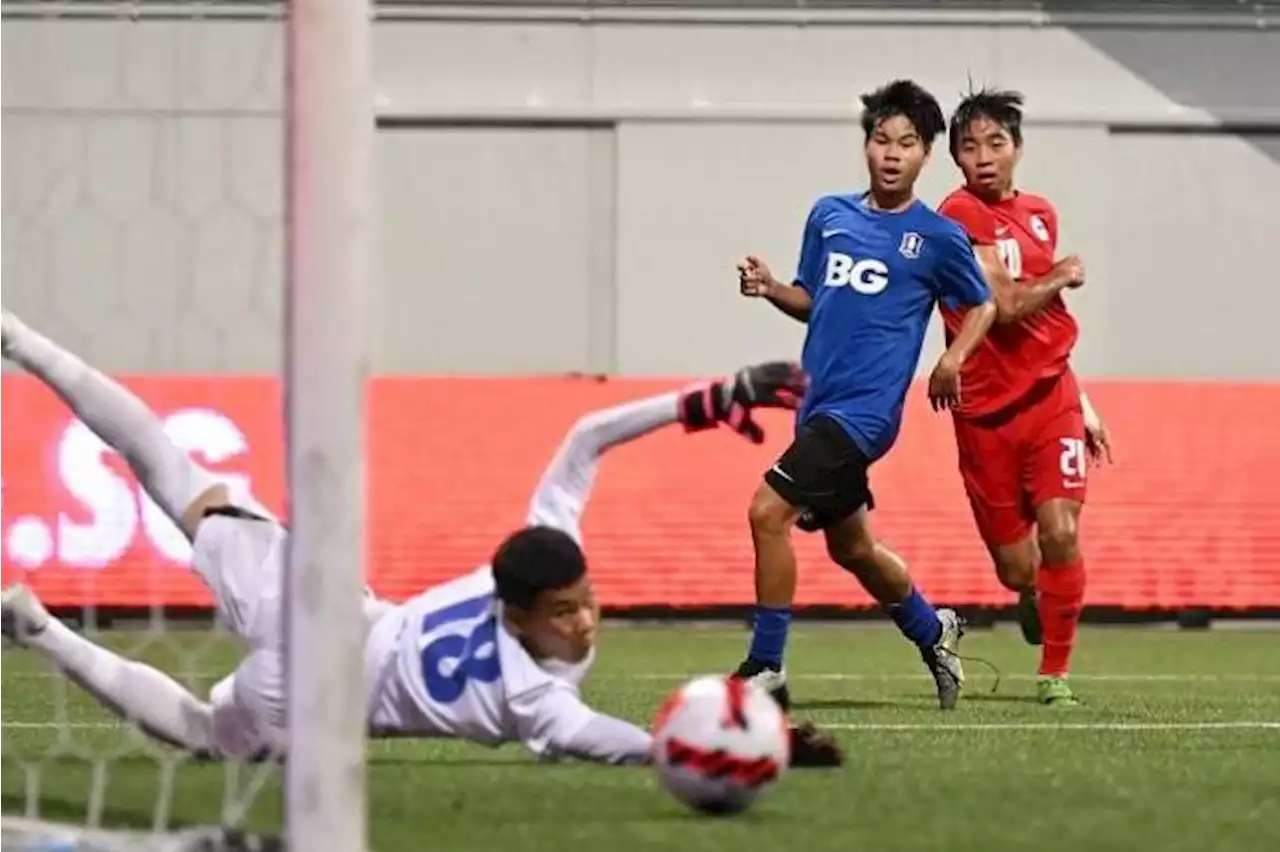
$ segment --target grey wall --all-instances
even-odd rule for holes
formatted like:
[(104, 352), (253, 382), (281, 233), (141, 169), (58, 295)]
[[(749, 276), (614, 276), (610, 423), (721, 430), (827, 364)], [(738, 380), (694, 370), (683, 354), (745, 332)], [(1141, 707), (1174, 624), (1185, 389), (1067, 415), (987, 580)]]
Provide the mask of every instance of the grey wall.
[[(380, 112), (398, 126), (380, 131), (378, 143), (380, 237), (374, 368), (389, 373), (474, 373), (585, 370), (642, 374), (720, 371), (747, 359), (795, 353), (802, 328), (737, 295), (731, 266), (743, 252), (757, 251), (789, 275), (806, 207), (815, 194), (859, 185), (858, 133), (850, 121), (855, 94), (896, 75), (914, 76), (952, 104), (968, 78), (1022, 88), (1032, 105), (1022, 184), (1055, 200), (1063, 220), (1063, 249), (1084, 255), (1091, 281), (1070, 299), (1085, 329), (1077, 363), (1091, 375), (1280, 378), (1280, 358), (1262, 348), (1276, 310), (1280, 243), (1272, 199), (1280, 195), (1279, 135), (1240, 136), (1214, 129), (1218, 119), (1244, 116), (1263, 126), (1279, 117), (1272, 81), (1280, 78), (1280, 33), (1205, 32), (1194, 40), (1205, 54), (1230, 47), (1253, 58), (1220, 65), (1238, 85), (1187, 83), (1219, 66), (1187, 63), (1180, 88), (1197, 96), (1171, 101), (1178, 71), (1156, 46), (1165, 30), (1089, 31), (1088, 37), (1057, 27), (441, 22), (379, 22), (375, 45)], [(279, 367), (281, 30), (274, 22), (6, 20), (3, 30), (3, 277), (5, 302), (113, 370), (264, 371)], [(957, 180), (942, 151), (924, 178), (923, 195), (936, 200)]]

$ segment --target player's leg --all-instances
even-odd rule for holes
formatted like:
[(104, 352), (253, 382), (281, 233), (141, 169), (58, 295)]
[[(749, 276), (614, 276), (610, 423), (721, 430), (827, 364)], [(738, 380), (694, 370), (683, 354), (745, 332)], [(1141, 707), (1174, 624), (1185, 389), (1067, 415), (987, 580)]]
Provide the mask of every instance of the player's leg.
[(1086, 582), (1085, 562), (1078, 543), (1078, 525), (1083, 503), (1057, 497), (1040, 503), (1036, 508), (1037, 534), (1042, 560), (1037, 576), (1037, 604), (1043, 629), (1043, 641), (1037, 688), (1040, 702), (1056, 706), (1073, 706), (1079, 703), (1067, 680), (1083, 605)]
[(1039, 668), (1038, 691), (1042, 703), (1058, 706), (1073, 706), (1079, 703), (1067, 681), (1086, 585), (1085, 564), (1079, 544), (1079, 520), (1086, 496), (1087, 464), (1084, 424), (1075, 377), (1067, 372), (1024, 421), (1029, 445), (1024, 476), (1027, 499), (1034, 511), (1037, 542), (1041, 558), (1037, 573), (1037, 602), (1043, 630), (1042, 656)]
[[(800, 426), (792, 443), (765, 474), (747, 510), (754, 552), (754, 579), (756, 596), (751, 639), (746, 658), (737, 669), (738, 676), (751, 679), (771, 693), (786, 710), (791, 700), (785, 677), (784, 658), (796, 587), (797, 567), (791, 532), (803, 513), (816, 520), (809, 528), (818, 529), (825, 524), (826, 512), (833, 511), (832, 500), (838, 495), (842, 466), (852, 444), (839, 425), (821, 415)], [(846, 514), (858, 508), (854, 506), (844, 509)]]
[(854, 575), (868, 592), (884, 607), (903, 634), (919, 648), (921, 656), (934, 679), (940, 705), (944, 709), (953, 709), (957, 704), (964, 680), (963, 668), (958, 653), (963, 631), (959, 616), (950, 609), (935, 610), (913, 583), (904, 559), (875, 538), (870, 523), (868, 510), (873, 504), (869, 490), (864, 487), (866, 497), (863, 505), (852, 514), (828, 526), (825, 531), (828, 553), (835, 562)]
[(287, 747), (287, 704), (285, 700), (285, 653), (281, 642), (273, 647), (260, 647), (253, 650), (243, 659), (232, 674), (215, 685), (210, 692), (210, 703), (213, 708), (213, 737), (219, 756), (241, 759), (260, 759), (285, 755)]
[(954, 422), (958, 454), (958, 466), (978, 531), (992, 558), (998, 578), (1002, 585), (1019, 595), (1018, 618), (1024, 638), (1030, 644), (1039, 645), (1041, 631), (1036, 602), (1035, 586), (1039, 555), (1033, 529), (1033, 518), (1028, 514), (1023, 485), (1024, 453), (1015, 422), (1010, 418), (998, 423), (986, 423), (956, 418)]
[(804, 463), (805, 431), (802, 427), (795, 443), (786, 451), (760, 484), (748, 508), (748, 520), (753, 545), (755, 600), (751, 639), (747, 655), (736, 671), (737, 676), (753, 680), (768, 691), (784, 709), (789, 709), (790, 697), (785, 675), (784, 658), (796, 588), (797, 566), (791, 531), (800, 513), (792, 501), (796, 498), (795, 490), (783, 484), (787, 497), (777, 490), (778, 479), (786, 482), (781, 471), (797, 471)]
[(164, 742), (197, 753), (209, 753), (213, 744), (211, 707), (164, 673), (152, 667), (123, 657), (78, 634), (50, 615), (35, 595), (22, 585), (13, 585), (4, 591), (2, 599), (2, 630), (9, 638), (44, 655), (108, 709), (138, 726), (149, 735)]
[(995, 567), (997, 578), (1005, 588), (1018, 594), (1017, 619), (1024, 640), (1029, 644), (1037, 646), (1042, 644), (1042, 629), (1038, 609), (1036, 589), (1036, 579), (1040, 558), (1039, 548), (1035, 536), (1029, 533), (1014, 543), (1001, 545), (988, 542), (987, 547)]
[(137, 396), (7, 312), (0, 319), (3, 355), (24, 367), (52, 389), (95, 434), (123, 456), (145, 490), (191, 541), (207, 507), (228, 502), (227, 488), (212, 474), (198, 465), (168, 438), (159, 419)]

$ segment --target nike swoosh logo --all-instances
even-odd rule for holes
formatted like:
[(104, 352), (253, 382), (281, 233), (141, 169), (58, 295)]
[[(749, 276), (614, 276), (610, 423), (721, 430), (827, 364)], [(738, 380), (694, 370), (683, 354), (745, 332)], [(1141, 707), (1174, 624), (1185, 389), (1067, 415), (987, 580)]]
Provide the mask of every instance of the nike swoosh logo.
[(828, 239), (836, 235), (850, 233), (845, 229), (827, 229), (822, 231), (822, 235), (823, 239)]

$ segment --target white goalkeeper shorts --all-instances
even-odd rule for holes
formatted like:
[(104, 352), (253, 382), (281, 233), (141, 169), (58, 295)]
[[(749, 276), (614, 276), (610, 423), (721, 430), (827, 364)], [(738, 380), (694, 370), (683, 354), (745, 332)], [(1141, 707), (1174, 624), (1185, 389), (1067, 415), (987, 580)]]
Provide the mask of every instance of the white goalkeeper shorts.
[(238, 517), (216, 514), (205, 516), (199, 525), (193, 545), (192, 566), (212, 593), (221, 622), (254, 649), (263, 648), (279, 649), (283, 647), (282, 620), (285, 549), (287, 533), (274, 517), (249, 496), (239, 497), (233, 494), (230, 505), (259, 517)]
[(249, 645), (249, 652), (232, 674), (215, 685), (210, 695), (214, 716), (214, 744), (224, 756), (246, 758), (265, 750), (282, 751), (286, 733), (283, 602), (286, 530), (255, 499), (233, 495), (231, 504), (263, 519), (212, 514), (201, 520), (193, 547), (192, 566), (212, 592), (220, 621)]

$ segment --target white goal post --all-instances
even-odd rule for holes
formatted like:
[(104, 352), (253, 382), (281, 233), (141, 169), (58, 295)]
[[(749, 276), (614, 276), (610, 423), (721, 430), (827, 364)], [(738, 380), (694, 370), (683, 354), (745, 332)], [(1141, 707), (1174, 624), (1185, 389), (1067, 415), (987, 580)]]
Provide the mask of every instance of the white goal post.
[(286, 597), (289, 753), (285, 771), (285, 832), (289, 849), (361, 852), (365, 849), (365, 724), (362, 597), (365, 550), (365, 386), (368, 369), (365, 299), (372, 284), (371, 265), (374, 123), (371, 60), (371, 0), (290, 0), (287, 5), (286, 120), (286, 400), (289, 500), (292, 529)]

